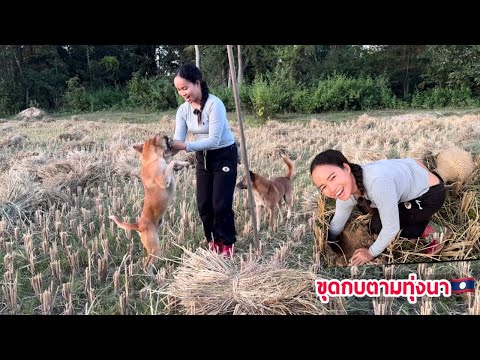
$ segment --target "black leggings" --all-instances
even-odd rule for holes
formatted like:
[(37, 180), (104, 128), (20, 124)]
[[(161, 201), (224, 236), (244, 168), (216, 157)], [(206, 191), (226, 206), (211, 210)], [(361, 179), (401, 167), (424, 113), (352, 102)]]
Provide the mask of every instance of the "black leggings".
[(207, 241), (217, 241), (221, 242), (225, 245), (230, 245), (236, 242), (236, 232), (234, 220), (233, 203), (234, 192), (237, 175), (237, 146), (235, 144), (220, 149), (196, 152), (196, 157), (197, 163), (196, 167), (197, 189), (196, 197), (199, 214), (203, 224), (205, 236)]
[[(446, 192), (443, 181), (438, 184), (430, 187), (428, 192), (417, 198), (406, 202), (398, 203), (400, 226), (401, 231), (400, 235), (405, 238), (417, 238), (421, 236), (427, 226), (430, 219), (441, 207), (445, 200)], [(381, 231), (382, 226), (378, 210), (377, 208), (372, 208), (373, 214), (370, 224), (370, 232), (373, 234), (377, 234)]]

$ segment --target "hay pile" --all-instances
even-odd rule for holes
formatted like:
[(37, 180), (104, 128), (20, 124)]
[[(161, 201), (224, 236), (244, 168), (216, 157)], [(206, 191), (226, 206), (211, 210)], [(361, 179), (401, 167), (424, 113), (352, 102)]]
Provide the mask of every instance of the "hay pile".
[(16, 135), (16, 134), (10, 136), (3, 140), (0, 140), (0, 148), (21, 148), (24, 144), (27, 139), (28, 138), (24, 135)]
[(20, 171), (16, 169), (11, 169), (8, 171), (0, 174), (0, 182), (3, 186), (0, 186), (0, 218), (6, 221), (9, 228), (16, 226), (18, 221), (25, 221), (32, 216), (39, 209), (48, 210), (51, 204), (60, 204), (67, 203), (71, 200), (57, 188), (53, 187), (44, 188), (34, 180), (34, 176), (26, 171)]
[(17, 118), (19, 118), (25, 120), (39, 120), (47, 116), (47, 114), (45, 111), (35, 107), (31, 107), (21, 111), (18, 115), (17, 113)]
[(84, 187), (91, 186), (95, 186), (106, 179), (110, 168), (103, 160), (95, 157), (95, 155), (91, 155), (84, 152), (69, 152), (66, 159), (54, 160), (40, 167), (37, 171), (37, 175), (41, 180), (44, 187), (56, 187), (69, 188), (72, 190), (76, 190), (78, 186)]
[(116, 159), (113, 162), (113, 171), (117, 174), (123, 177), (128, 178), (136, 177), (140, 178), (141, 162), (140, 158), (131, 147), (126, 150), (119, 151), (115, 153), (112, 152), (112, 159)]
[(63, 133), (57, 136), (60, 141), (69, 141), (82, 140), (86, 135), (84, 132), (80, 131), (72, 131), (74, 132)]
[(185, 250), (183, 262), (177, 268), (174, 274), (174, 278), (168, 287), (166, 293), (175, 298), (180, 305), (180, 312), (188, 314), (323, 314), (327, 311), (317, 298), (314, 287), (314, 273), (286, 268), (282, 262), (271, 260), (262, 263), (262, 259), (251, 256), (247, 261), (233, 261), (222, 257), (212, 252), (199, 248), (195, 253)]

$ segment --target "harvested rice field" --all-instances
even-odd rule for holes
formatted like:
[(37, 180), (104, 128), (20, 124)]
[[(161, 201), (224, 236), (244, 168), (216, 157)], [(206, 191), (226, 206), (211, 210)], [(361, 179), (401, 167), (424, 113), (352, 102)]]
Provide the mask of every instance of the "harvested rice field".
[[(397, 114), (375, 113), (280, 117), (261, 124), (247, 118), (244, 125), (249, 168), (267, 178), (285, 175), (286, 168), (279, 154), (285, 151), (294, 162), (293, 187), (294, 206), (292, 216), (287, 220), (285, 206), (275, 212), (274, 229), (267, 228), (267, 213), (260, 218), (259, 246), (255, 245), (247, 190), (235, 189), (234, 201), (237, 241), (233, 258), (227, 259), (207, 251), (195, 198), (195, 169), (178, 170), (176, 195), (159, 228), (162, 254), (153, 277), (144, 270), (145, 252), (138, 235), (118, 228), (108, 217), (113, 214), (127, 222), (136, 222), (143, 207), (143, 187), (139, 177), (140, 158), (132, 146), (157, 133), (173, 136), (174, 113), (154, 114), (104, 112), (64, 116), (58, 115), (34, 119), (0, 119), (0, 262), (1, 274), (0, 314), (331, 314), (480, 314), (480, 284), (477, 280), (474, 291), (446, 297), (419, 297), (415, 304), (402, 297), (331, 297), (328, 303), (321, 302), (315, 291), (315, 279), (406, 279), (412, 272), (419, 279), (428, 280), (472, 277), (478, 279), (480, 271), (480, 112), (430, 112)], [(444, 149), (456, 146), (469, 152), (475, 168), (467, 178), (447, 184), (447, 198), (442, 209), (433, 216), (435, 221), (450, 228), (454, 234), (444, 241), (442, 252), (432, 256), (425, 255), (421, 243), (397, 237), (379, 257), (366, 266), (349, 266), (349, 259), (355, 248), (368, 246), (374, 239), (368, 232), (368, 216), (355, 210), (343, 234), (343, 255), (336, 255), (325, 241), (329, 223), (334, 213), (335, 202), (322, 196), (310, 181), (309, 166), (316, 153), (331, 148), (342, 151), (349, 160), (360, 165), (379, 159), (411, 157), (423, 161), (430, 170), (435, 169), (437, 155)], [(231, 128), (239, 141), (240, 133), (234, 114), (229, 114)], [(181, 152), (174, 157), (194, 161), (191, 155)], [(238, 180), (245, 173), (241, 163), (238, 168)]]

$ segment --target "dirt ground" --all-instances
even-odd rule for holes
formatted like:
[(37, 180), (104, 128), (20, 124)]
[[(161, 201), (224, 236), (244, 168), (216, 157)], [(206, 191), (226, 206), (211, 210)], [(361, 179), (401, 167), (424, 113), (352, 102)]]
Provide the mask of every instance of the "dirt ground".
[(334, 257), (334, 262), (336, 266), (347, 266), (355, 250), (361, 248), (369, 248), (373, 243), (375, 239), (374, 236), (369, 234), (368, 227), (368, 221), (363, 221), (359, 222), (351, 220), (347, 223), (343, 232), (338, 237), (339, 242), (342, 252), (341, 254), (337, 254), (332, 251), (330, 255)]

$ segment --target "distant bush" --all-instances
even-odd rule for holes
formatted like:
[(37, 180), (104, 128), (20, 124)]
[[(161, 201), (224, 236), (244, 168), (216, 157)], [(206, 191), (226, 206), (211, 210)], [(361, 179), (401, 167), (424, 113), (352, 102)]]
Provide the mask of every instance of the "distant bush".
[(360, 94), (359, 105), (361, 110), (370, 110), (377, 109), (394, 108), (396, 105), (396, 98), (393, 93), (386, 78), (382, 77), (370, 78), (372, 77), (362, 77), (355, 80), (359, 84)]
[(90, 103), (85, 87), (81, 85), (79, 77), (76, 76), (71, 78), (67, 82), (67, 89), (64, 96), (64, 104), (65, 110), (80, 111), (90, 111)]
[[(337, 74), (319, 81), (315, 87), (308, 87), (295, 81), (280, 69), (271, 73), (257, 75), (252, 84), (242, 83), (238, 88), (242, 112), (264, 120), (281, 112), (288, 113), (293, 112), (310, 114), (330, 111), (363, 110), (419, 108), (464, 107), (480, 106), (480, 100), (475, 97), (470, 89), (465, 87), (457, 89), (437, 87), (417, 92), (404, 98), (397, 98), (393, 93), (386, 78), (362, 76), (357, 78), (352, 78), (342, 74)], [(115, 109), (119, 110), (124, 109), (150, 111), (162, 111), (175, 109), (184, 102), (173, 86), (169, 77), (161, 76), (146, 78), (135, 73), (125, 88), (106, 87), (95, 91), (85, 89), (77, 76), (67, 80), (67, 89), (64, 96), (64, 109), (68, 111), (90, 111)], [(236, 111), (233, 89), (223, 86), (210, 88), (211, 93), (219, 97), (223, 102), (228, 112)], [(0, 86), (0, 117), (19, 111), (11, 106), (17, 102), (9, 98), (13, 95)]]
[(301, 113), (306, 113), (310, 114), (315, 112), (317, 108), (317, 104), (315, 100), (315, 89), (306, 88), (308, 89), (299, 89), (294, 92), (292, 99), (293, 111)]
[(252, 98), (253, 109), (256, 117), (265, 119), (273, 115), (281, 109), (279, 105), (279, 100), (276, 95), (276, 90), (273, 86), (269, 86), (268, 81), (262, 76), (257, 76), (254, 81), (252, 88), (251, 98)]
[(129, 101), (133, 106), (137, 106), (145, 110), (168, 110), (176, 107), (178, 103), (176, 92), (169, 77), (163, 76), (157, 76), (149, 79), (141, 77), (138, 73), (134, 73), (133, 77), (128, 83), (128, 89)]
[(242, 84), (239, 88), (239, 95), (242, 108), (245, 112), (249, 113), (253, 113), (252, 90), (254, 88), (250, 85), (246, 84)]
[(319, 82), (314, 95), (315, 112), (328, 111), (355, 110), (367, 110), (389, 108), (395, 106), (395, 98), (385, 78), (379, 77), (375, 78), (367, 77), (351, 78), (341, 75), (335, 75)]
[(90, 107), (92, 111), (103, 110), (107, 110), (115, 108), (117, 109), (121, 108), (120, 104), (126, 104), (128, 97), (128, 93), (124, 90), (118, 90), (111, 87), (107, 87), (99, 90), (88, 93), (88, 98), (90, 103)]
[(230, 112), (235, 111), (235, 106), (233, 89), (232, 88), (224, 87), (217, 87), (209, 89), (210, 92), (215, 95), (221, 99), (225, 106), (227, 111)]
[(450, 106), (454, 107), (479, 106), (479, 101), (473, 98), (470, 88), (464, 87), (456, 89), (441, 87), (435, 87), (430, 89), (416, 92), (412, 97), (411, 106), (417, 108), (423, 108), (430, 109)]
[[(211, 93), (217, 96), (222, 100), (226, 107), (227, 111), (232, 112), (236, 111), (234, 93), (232, 88), (224, 87), (217, 87), (210, 89)], [(241, 111), (247, 113), (251, 113), (253, 109), (252, 101), (251, 97), (252, 87), (246, 84), (241, 84), (238, 88), (239, 95), (240, 101)]]
[(67, 81), (67, 89), (64, 96), (64, 100), (63, 109), (66, 111), (91, 111), (119, 109), (127, 106), (128, 95), (126, 91), (121, 89), (117, 89), (113, 87), (106, 87), (96, 90), (88, 90), (80, 84), (79, 78), (77, 76)]

